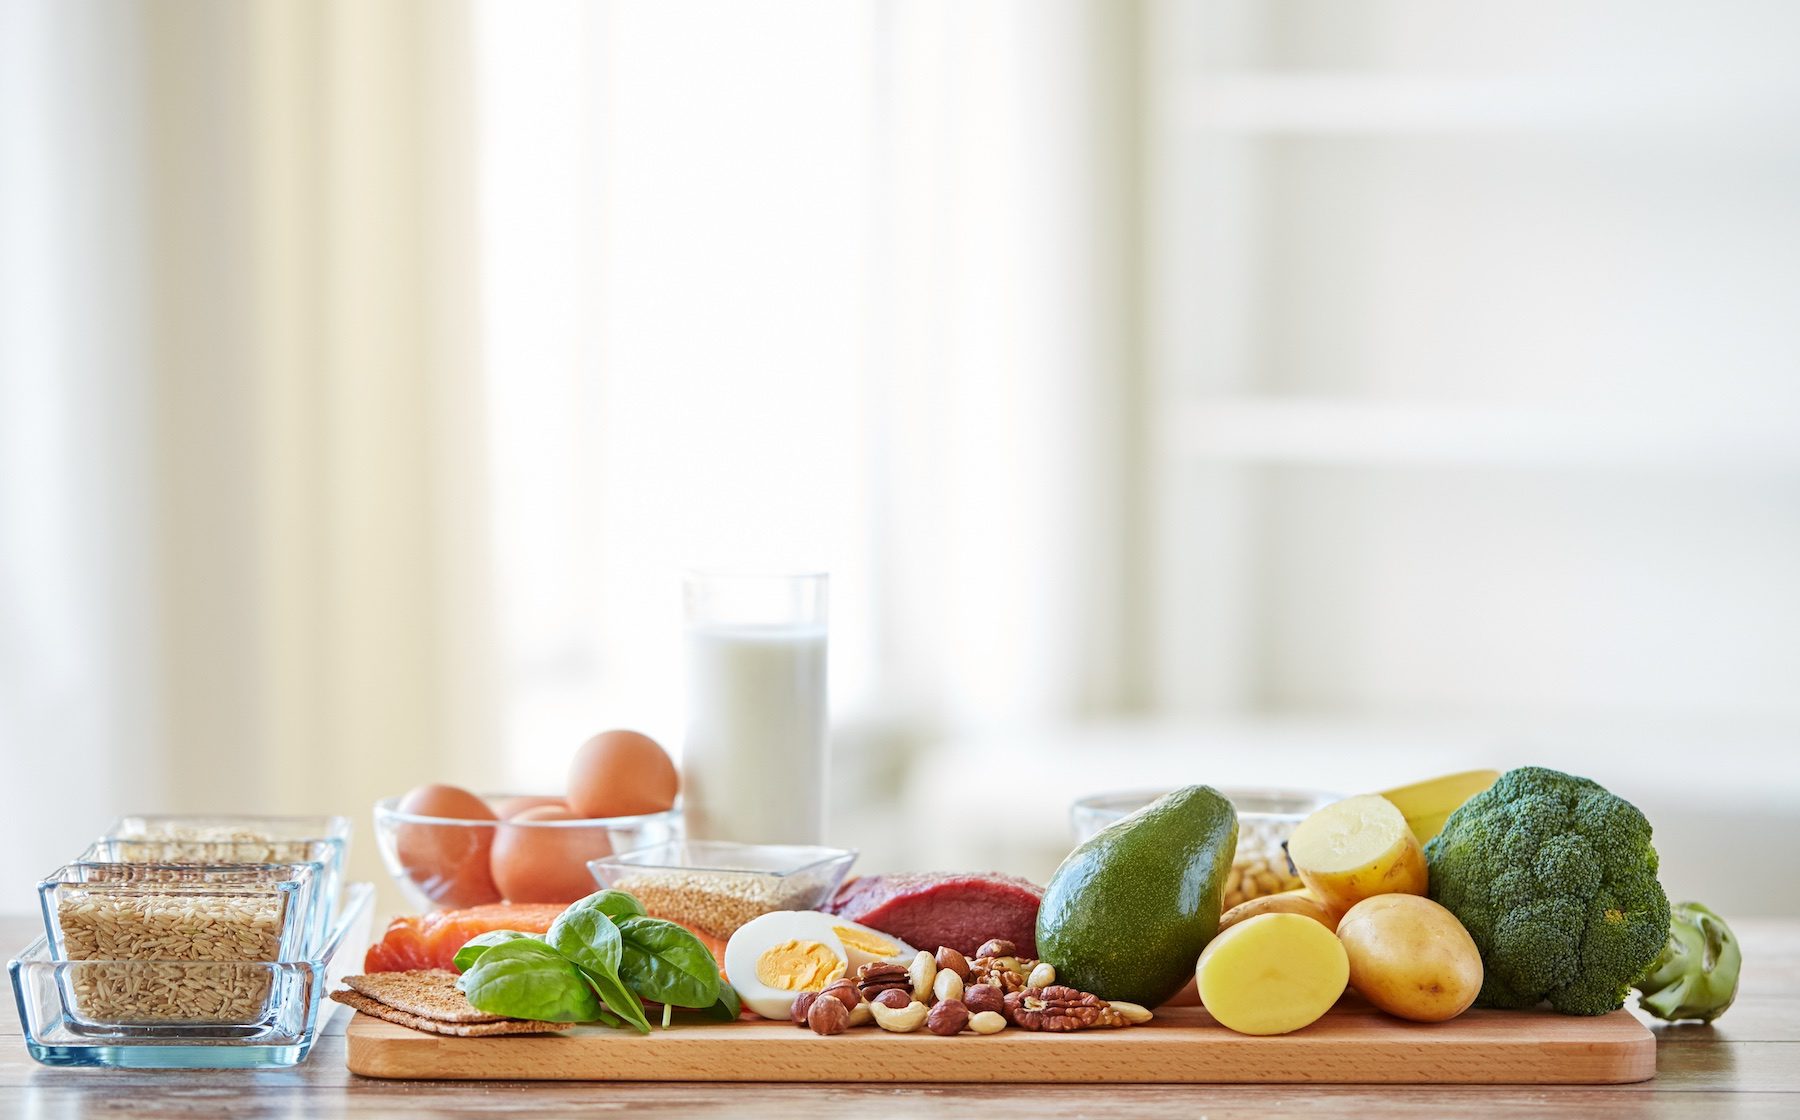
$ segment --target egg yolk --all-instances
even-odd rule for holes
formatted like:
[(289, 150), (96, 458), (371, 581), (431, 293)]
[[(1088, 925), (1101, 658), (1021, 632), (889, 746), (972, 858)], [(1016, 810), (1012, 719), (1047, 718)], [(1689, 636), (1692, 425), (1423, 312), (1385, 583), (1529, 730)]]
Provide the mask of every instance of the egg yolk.
[(829, 947), (819, 942), (795, 939), (772, 946), (758, 957), (756, 965), (757, 979), (768, 988), (784, 991), (818, 991), (844, 975), (845, 964)]
[(833, 931), (846, 948), (877, 957), (892, 957), (900, 951), (898, 945), (865, 931), (851, 927), (836, 926)]

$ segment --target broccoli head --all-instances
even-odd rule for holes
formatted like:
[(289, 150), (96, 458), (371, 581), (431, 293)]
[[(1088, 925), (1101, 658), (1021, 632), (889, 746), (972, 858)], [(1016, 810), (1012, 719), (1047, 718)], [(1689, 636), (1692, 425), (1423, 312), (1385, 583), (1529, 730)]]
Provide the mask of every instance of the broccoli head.
[(1742, 955), (1735, 937), (1722, 918), (1700, 903), (1686, 902), (1674, 906), (1669, 937), (1662, 953), (1634, 986), (1640, 991), (1640, 1008), (1665, 1020), (1697, 1019), (1710, 1022), (1729, 1008), (1737, 993)]
[(1512, 770), (1458, 808), (1426, 847), (1432, 898), (1453, 912), (1473, 937), (1484, 963), (1484, 979), (1478, 1006), (1523, 1009), (1547, 1000), (1555, 1010), (1568, 1014), (1599, 1015), (1621, 1007), (1629, 987), (1658, 957), (1669, 937), (1670, 906), (1657, 878), (1658, 861), (1648, 821), (1637, 808), (1590, 780), (1547, 769), (1531, 767)]

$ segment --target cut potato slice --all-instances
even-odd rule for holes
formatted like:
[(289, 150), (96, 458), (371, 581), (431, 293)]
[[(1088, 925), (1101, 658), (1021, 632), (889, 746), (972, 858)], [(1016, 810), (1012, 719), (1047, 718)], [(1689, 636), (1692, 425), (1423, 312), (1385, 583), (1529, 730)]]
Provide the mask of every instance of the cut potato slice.
[(1196, 967), (1197, 986), (1203, 1004), (1215, 1020), (1236, 1032), (1254, 1035), (1286, 1034), (1310, 1025), (1329, 1010), (1346, 989), (1350, 972), (1346, 951), (1336, 935), (1315, 919), (1291, 913), (1273, 913), (1247, 918), (1217, 936), (1202, 953)]
[(1221, 915), (1219, 926), (1220, 933), (1246, 919), (1269, 913), (1284, 913), (1297, 914), (1318, 921), (1328, 929), (1336, 930), (1339, 915), (1320, 902), (1307, 890), (1303, 888), (1254, 898), (1233, 907)]
[(1387, 893), (1427, 894), (1427, 869), (1422, 847), (1399, 808), (1379, 795), (1365, 795), (1342, 800), (1317, 810), (1297, 826), (1288, 843), (1288, 854), (1308, 891), (1327, 907), (1340, 915), (1365, 898)]

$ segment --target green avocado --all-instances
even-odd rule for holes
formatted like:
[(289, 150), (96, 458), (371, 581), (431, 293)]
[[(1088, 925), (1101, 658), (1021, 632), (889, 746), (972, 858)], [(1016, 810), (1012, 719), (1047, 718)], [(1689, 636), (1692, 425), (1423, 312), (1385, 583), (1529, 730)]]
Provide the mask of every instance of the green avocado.
[(1107, 998), (1155, 1007), (1175, 995), (1193, 978), (1197, 957), (1217, 932), (1223, 893), (1236, 848), (1238, 829), (1236, 811), (1227, 798), (1209, 786), (1185, 786), (1111, 825), (1076, 848), (1061, 864), (1045, 890), (1037, 921), (1038, 956), (1055, 967), (1058, 983)]

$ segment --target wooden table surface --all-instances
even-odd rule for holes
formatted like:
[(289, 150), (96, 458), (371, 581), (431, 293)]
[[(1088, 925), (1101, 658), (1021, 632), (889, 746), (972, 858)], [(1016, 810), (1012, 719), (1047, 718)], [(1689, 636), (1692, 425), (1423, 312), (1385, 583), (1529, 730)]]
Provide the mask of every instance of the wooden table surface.
[[(1311, 1117), (1539, 1116), (1800, 1116), (1800, 920), (1747, 920), (1735, 924), (1745, 950), (1744, 980), (1738, 1002), (1718, 1026), (1658, 1025), (1657, 1079), (1620, 1087), (1246, 1086), (1101, 1086), (957, 1085), (948, 1069), (945, 1083), (918, 1086), (571, 1083), (449, 1083), (374, 1081), (352, 1076), (344, 1067), (343, 1013), (339, 1013), (304, 1065), (284, 1072), (75, 1070), (40, 1067), (25, 1052), (15, 1016), (0, 1014), (0, 1117), (161, 1116), (553, 1116), (629, 1110), (638, 1117), (712, 1115), (800, 1120), (855, 1111), (870, 1118), (935, 1117), (961, 1104), (993, 1117), (1218, 1117), (1303, 1113)], [(0, 918), (0, 945), (23, 946), (34, 931), (29, 918)]]

